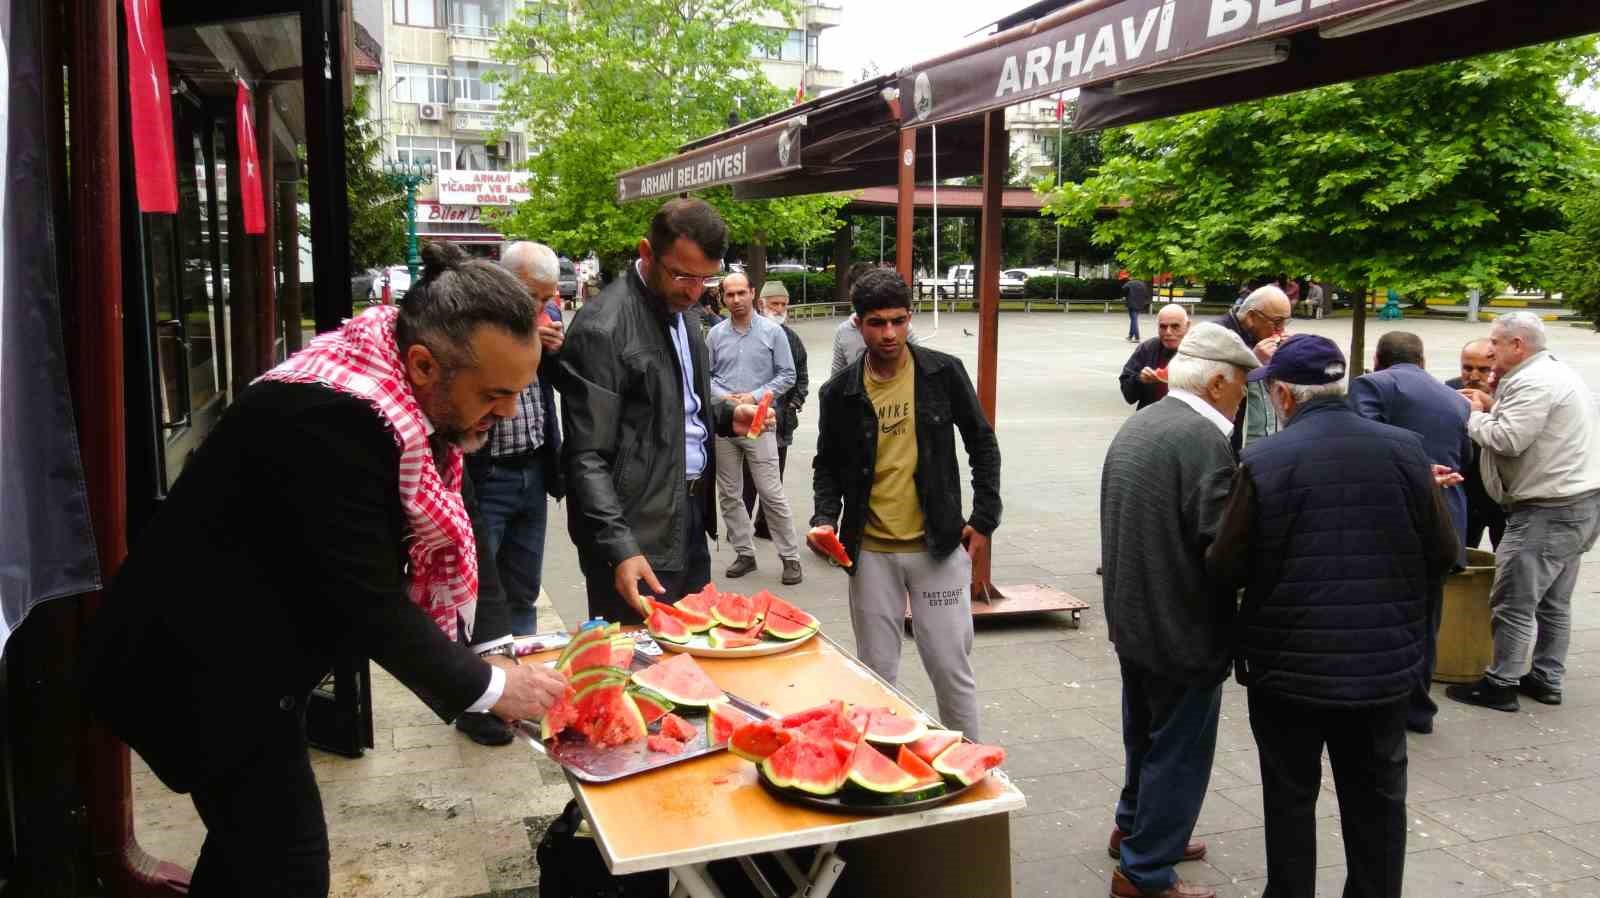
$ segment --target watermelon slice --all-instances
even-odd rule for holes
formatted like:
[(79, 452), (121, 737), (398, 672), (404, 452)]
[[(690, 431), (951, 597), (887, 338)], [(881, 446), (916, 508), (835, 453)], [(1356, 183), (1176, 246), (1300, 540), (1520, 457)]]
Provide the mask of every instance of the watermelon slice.
[(798, 735), (808, 738), (845, 741), (853, 745), (861, 739), (861, 728), (856, 725), (845, 712), (843, 702), (836, 701), (782, 718), (780, 724)]
[(668, 713), (661, 719), (660, 734), (681, 742), (688, 742), (697, 739), (699, 734), (695, 727), (674, 713)]
[(628, 662), (619, 665), (615, 663), (616, 655), (609, 639), (592, 640), (572, 655), (563, 667), (559, 663), (556, 670), (569, 675), (593, 668), (626, 666)]
[(662, 602), (657, 602), (654, 606), (655, 610), (662, 612), (679, 620), (693, 633), (703, 632), (717, 625), (717, 621), (711, 613), (696, 610)]
[(953, 745), (962, 741), (961, 732), (951, 730), (935, 729), (929, 729), (923, 737), (909, 744), (910, 751), (924, 761), (930, 764), (941, 754)]
[(585, 669), (570, 676), (568, 681), (569, 685), (575, 692), (595, 683), (607, 681), (617, 681), (624, 682), (628, 680), (629, 676), (628, 672), (619, 668), (606, 666)]
[(627, 689), (644, 718), (647, 724), (654, 723), (676, 708), (669, 700), (652, 690), (642, 688), (630, 684)]
[(774, 394), (769, 389), (762, 397), (749, 427), (748, 434), (749, 438), (754, 439), (758, 438), (765, 428), (770, 414), (770, 410)]
[[(899, 715), (886, 708), (853, 708), (851, 715), (852, 722), (864, 730), (866, 739), (874, 743), (886, 745), (909, 744), (923, 737), (927, 731), (926, 725), (916, 718), (909, 715)], [(863, 712), (871, 717), (863, 728)]]
[(722, 649), (731, 649), (758, 645), (761, 639), (745, 635), (746, 631), (742, 630), (733, 630), (718, 626), (711, 629), (707, 636), (707, 642), (710, 647)]
[(915, 778), (917, 786), (928, 786), (942, 783), (942, 776), (925, 761), (912, 752), (909, 746), (901, 745), (895, 762)]
[(756, 623), (754, 604), (750, 598), (736, 593), (723, 593), (718, 596), (711, 612), (724, 626), (737, 630), (747, 629)]
[(864, 739), (855, 749), (847, 780), (852, 785), (870, 792), (885, 794), (898, 794), (917, 785), (916, 778), (880, 752)]
[(1168, 383), (1168, 376), (1166, 366), (1161, 368), (1155, 369), (1155, 375), (1158, 381), (1164, 383)]
[(679, 609), (711, 615), (716, 599), (719, 594), (714, 583), (709, 583), (699, 592), (684, 597), (677, 602), (675, 607)]
[(849, 744), (834, 740), (795, 738), (775, 751), (761, 762), (761, 770), (770, 782), (781, 788), (792, 788), (820, 795), (831, 795), (837, 792), (842, 781), (850, 772), (853, 749)]
[(631, 636), (624, 634), (619, 634), (611, 637), (611, 666), (627, 669), (631, 668), (634, 658), (635, 644)]
[(688, 643), (693, 633), (684, 621), (662, 610), (669, 606), (662, 604), (656, 604), (646, 624), (646, 628), (652, 637), (658, 640), (678, 644)]
[(597, 626), (579, 631), (568, 644), (558, 658), (556, 668), (565, 671), (571, 669), (571, 660), (581, 650), (599, 641), (609, 640), (605, 626)]
[(646, 737), (647, 748), (653, 752), (672, 754), (681, 754), (685, 749), (687, 744), (667, 736), (656, 734), (651, 734)]
[(808, 533), (808, 543), (821, 550), (824, 555), (840, 566), (848, 568), (852, 566), (852, 562), (837, 535), (831, 528), (821, 527), (814, 527)]
[(820, 624), (815, 617), (780, 598), (770, 595), (763, 622), (763, 635), (778, 639), (789, 641), (801, 639), (808, 637), (820, 629)]
[(577, 722), (577, 713), (573, 701), (576, 692), (569, 686), (565, 695), (548, 709), (540, 724), (540, 741), (553, 741), (562, 732)]
[(754, 722), (754, 718), (735, 707), (729, 702), (721, 702), (712, 706), (709, 716), (708, 729), (708, 737), (711, 744), (715, 746), (729, 743), (734, 733), (741, 727)]
[(597, 683), (578, 693), (573, 702), (577, 718), (575, 727), (594, 746), (612, 746), (642, 740), (648, 735), (643, 717), (622, 683)]
[(1003, 748), (973, 743), (961, 743), (950, 747), (932, 762), (932, 767), (948, 780), (962, 786), (968, 786), (984, 778), (990, 770), (1003, 763), (1005, 755)]
[(726, 696), (695, 662), (691, 655), (680, 654), (634, 673), (631, 678), (635, 684), (653, 690), (678, 706), (705, 707), (724, 700)]
[[(758, 764), (795, 738), (793, 733), (782, 728), (780, 721), (776, 719), (768, 719), (739, 726), (733, 733), (729, 741), (729, 748), (732, 753), (741, 758)], [(720, 704), (716, 708), (725, 706)]]

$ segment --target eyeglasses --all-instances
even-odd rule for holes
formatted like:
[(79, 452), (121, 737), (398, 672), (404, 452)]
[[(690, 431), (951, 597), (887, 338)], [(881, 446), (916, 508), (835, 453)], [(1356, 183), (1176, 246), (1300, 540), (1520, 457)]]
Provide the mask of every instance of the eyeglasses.
[(1287, 322), (1290, 320), (1290, 316), (1269, 316), (1258, 310), (1252, 309), (1250, 313), (1259, 316), (1270, 324), (1276, 329), (1280, 329), (1286, 326)]
[(706, 274), (683, 273), (664, 263), (659, 263), (663, 269), (677, 286), (684, 288), (695, 286), (705, 287), (705, 280), (719, 278), (725, 273), (722, 269)]

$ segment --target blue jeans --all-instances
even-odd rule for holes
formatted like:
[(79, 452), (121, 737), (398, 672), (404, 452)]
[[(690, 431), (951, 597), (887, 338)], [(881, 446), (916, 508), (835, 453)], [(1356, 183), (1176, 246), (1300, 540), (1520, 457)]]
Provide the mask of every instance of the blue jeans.
[(540, 591), (547, 518), (546, 473), (546, 454), (537, 452), (532, 460), (518, 464), (508, 464), (485, 457), (469, 456), (467, 469), (476, 490), (489, 555), (497, 560), (499, 574), (508, 600), (513, 634), (528, 635), (536, 632), (535, 604)]
[(1127, 309), (1130, 318), (1129, 337), (1135, 340), (1140, 339), (1139, 322), (1139, 310), (1130, 304)]
[(1125, 782), (1116, 810), (1116, 826), (1126, 834), (1121, 844), (1121, 870), (1133, 885), (1146, 892), (1159, 892), (1171, 887), (1177, 878), (1173, 865), (1179, 862), (1193, 831), (1207, 790), (1214, 757), (1222, 686), (1193, 687), (1170, 680), (1153, 671), (1122, 661), (1123, 737), (1126, 757)]

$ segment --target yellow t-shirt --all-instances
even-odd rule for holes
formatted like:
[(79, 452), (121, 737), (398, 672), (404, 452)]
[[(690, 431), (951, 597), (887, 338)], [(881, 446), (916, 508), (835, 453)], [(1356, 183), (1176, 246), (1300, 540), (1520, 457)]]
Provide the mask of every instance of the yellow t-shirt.
[(908, 350), (899, 371), (889, 379), (881, 380), (874, 376), (870, 366), (866, 366), (865, 386), (879, 423), (875, 474), (867, 508), (862, 547), (875, 552), (920, 552), (925, 528), (915, 478), (918, 461), (918, 452), (915, 421), (914, 362)]

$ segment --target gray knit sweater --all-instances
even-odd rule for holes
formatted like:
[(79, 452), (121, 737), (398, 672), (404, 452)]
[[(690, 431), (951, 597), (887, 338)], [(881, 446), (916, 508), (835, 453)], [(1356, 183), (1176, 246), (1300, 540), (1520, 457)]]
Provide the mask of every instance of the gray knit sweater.
[(1121, 659), (1191, 686), (1213, 686), (1228, 675), (1232, 652), (1230, 633), (1235, 604), (1233, 590), (1209, 583), (1204, 566), (1205, 551), (1217, 532), (1236, 463), (1228, 440), (1216, 426), (1181, 401), (1170, 396), (1134, 414), (1120, 429), (1107, 452), (1102, 473), (1100, 505), (1104, 602), (1110, 637)]

